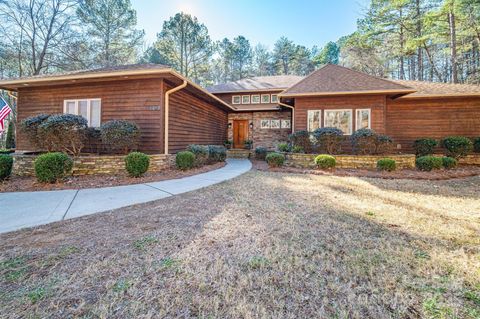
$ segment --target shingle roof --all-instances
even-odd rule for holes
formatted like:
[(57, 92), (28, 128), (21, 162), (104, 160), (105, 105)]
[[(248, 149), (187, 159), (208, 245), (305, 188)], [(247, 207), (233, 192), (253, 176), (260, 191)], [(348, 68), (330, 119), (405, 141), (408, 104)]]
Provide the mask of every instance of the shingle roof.
[(296, 84), (281, 93), (281, 96), (310, 95), (314, 96), (319, 95), (349, 94), (356, 93), (378, 93), (382, 92), (399, 93), (407, 93), (415, 91), (408, 87), (391, 81), (359, 72), (337, 65), (327, 64), (314, 72)]
[(420, 81), (394, 80), (394, 82), (413, 88), (417, 92), (404, 96), (406, 98), (424, 97), (445, 96), (457, 96), (480, 95), (480, 85), (466, 84), (459, 84), (443, 83)]
[(14, 79), (5, 79), (1, 81), (14, 80), (22, 80), (50, 78), (64, 76), (73, 76), (77, 75), (79, 76), (92, 74), (103, 73), (109, 73), (129, 71), (144, 70), (161, 70), (170, 69), (170, 67), (165, 65), (147, 63), (149, 64), (135, 64), (115, 66), (81, 70), (65, 72), (61, 72), (49, 74), (44, 74), (32, 76), (16, 78)]
[(278, 76), (266, 76), (247, 78), (232, 82), (229, 82), (209, 87), (206, 89), (212, 93), (248, 92), (250, 91), (275, 90), (282, 90), (290, 87), (303, 79), (305, 77), (293, 75), (280, 75)]

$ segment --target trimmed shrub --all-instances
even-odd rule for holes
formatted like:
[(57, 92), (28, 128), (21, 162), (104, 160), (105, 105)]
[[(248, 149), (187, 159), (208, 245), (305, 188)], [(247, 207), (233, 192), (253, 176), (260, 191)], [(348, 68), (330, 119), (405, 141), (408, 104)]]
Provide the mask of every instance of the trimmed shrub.
[(423, 157), (418, 157), (416, 160), (416, 166), (419, 170), (426, 171), (430, 171), (434, 169), (438, 169), (442, 168), (443, 164), (442, 158), (441, 157), (429, 156), (421, 156)]
[(38, 126), (38, 135), (42, 140), (42, 144), (48, 151), (55, 152), (64, 152), (75, 156), (79, 154), (84, 146), (86, 138), (86, 133), (88, 126), (88, 122), (83, 116), (68, 114), (56, 114), (49, 117)]
[(474, 152), (479, 153), (480, 153), (480, 137), (477, 138), (473, 140), (475, 141), (473, 142), (474, 146)]
[(337, 128), (331, 127), (325, 127), (317, 129), (313, 132), (313, 136), (315, 137), (316, 141), (316, 146), (323, 150), (329, 154), (337, 154), (341, 149), (341, 143), (343, 140), (343, 131)]
[(279, 143), (277, 146), (278, 151), (281, 152), (288, 152), (290, 151), (290, 147), (288, 143)]
[(285, 156), (282, 154), (273, 152), (266, 155), (266, 160), (269, 166), (272, 167), (282, 167), (285, 161)]
[(384, 158), (377, 161), (377, 170), (388, 171), (390, 172), (396, 170), (396, 161), (392, 159), (388, 158)]
[(44, 183), (54, 183), (62, 179), (63, 179), (71, 173), (73, 166), (73, 161), (67, 154), (59, 152), (55, 152), (51, 153), (48, 153), (41, 155), (35, 160), (34, 165), (35, 173), (38, 181)]
[(192, 152), (195, 156), (195, 165), (196, 167), (200, 167), (206, 164), (209, 159), (209, 147), (207, 146), (193, 144), (188, 146), (186, 150)]
[(297, 146), (293, 146), (292, 151), (292, 153), (305, 153), (304, 149), (300, 146), (296, 145)]
[(218, 162), (224, 162), (226, 159), (227, 155), (227, 151), (225, 147), (216, 145), (209, 145), (208, 148), (208, 158), (209, 162), (213, 163)]
[(457, 167), (458, 163), (458, 162), (455, 158), (449, 157), (443, 157), (442, 160), (442, 164), (445, 169), (451, 169)]
[(263, 147), (256, 147), (255, 151), (255, 155), (256, 159), (261, 160), (265, 160), (266, 156), (268, 152), (267, 148)]
[(143, 153), (139, 152), (130, 152), (125, 158), (125, 167), (130, 177), (140, 177), (144, 175), (148, 170), (150, 162), (149, 156)]
[(390, 136), (386, 135), (377, 135), (377, 138), (375, 142), (375, 147), (374, 154), (383, 154), (391, 152), (393, 147), (393, 140)]
[(176, 154), (176, 167), (181, 170), (187, 170), (193, 168), (195, 163), (195, 156), (192, 152), (188, 151), (184, 151)]
[(13, 149), (16, 147), (15, 138), (15, 130), (13, 121), (10, 121), (8, 127), (8, 129), (6, 139), (6, 143), (5, 145), (7, 149)]
[(51, 116), (46, 114), (45, 114), (42, 114), (30, 117), (29, 117), (20, 122), (20, 128), (27, 138), (30, 144), (35, 147), (39, 149), (43, 149), (44, 147), (42, 141), (39, 137), (38, 132), (38, 127), (46, 120)]
[(12, 171), (13, 163), (13, 159), (11, 156), (7, 155), (0, 155), (0, 181), (2, 181), (10, 177)]
[(289, 139), (291, 143), (292, 147), (298, 146), (302, 148), (306, 153), (310, 153), (313, 151), (313, 147), (310, 134), (308, 131), (304, 130), (300, 131), (298, 131), (293, 133), (289, 135)]
[(371, 129), (364, 128), (356, 131), (352, 134), (350, 138), (352, 146), (354, 153), (367, 154), (371, 154), (375, 153), (376, 145), (378, 136), (376, 132)]
[(455, 158), (456, 159), (463, 157), (473, 150), (473, 142), (469, 138), (458, 136), (446, 137), (448, 138), (443, 139), (442, 144), (446, 151), (446, 156)]
[(431, 155), (434, 153), (434, 148), (438, 145), (438, 141), (434, 139), (428, 138), (421, 138), (423, 139), (418, 139), (414, 141), (413, 148), (414, 146), (416, 156), (419, 157)]
[(133, 150), (137, 149), (139, 141), (140, 135), (140, 130), (138, 126), (134, 123), (129, 121), (123, 120), (111, 120), (101, 125), (101, 136), (102, 142), (106, 148), (112, 151), (122, 151), (126, 154), (129, 150)]
[(314, 160), (314, 161), (318, 168), (323, 169), (330, 169), (335, 167), (336, 165), (336, 158), (330, 155), (318, 155)]

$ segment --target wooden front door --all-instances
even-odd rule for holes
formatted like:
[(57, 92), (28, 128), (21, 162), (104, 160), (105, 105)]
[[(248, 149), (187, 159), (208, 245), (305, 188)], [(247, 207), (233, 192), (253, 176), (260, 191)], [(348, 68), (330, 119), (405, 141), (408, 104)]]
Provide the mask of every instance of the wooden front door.
[(236, 148), (244, 148), (245, 142), (248, 138), (248, 120), (234, 120), (233, 123), (233, 147)]

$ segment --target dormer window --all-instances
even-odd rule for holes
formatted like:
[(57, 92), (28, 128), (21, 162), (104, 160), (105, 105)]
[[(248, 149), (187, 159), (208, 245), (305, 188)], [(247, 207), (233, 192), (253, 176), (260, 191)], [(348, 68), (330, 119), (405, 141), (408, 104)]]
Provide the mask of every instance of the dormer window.
[(264, 104), (269, 104), (270, 102), (270, 95), (268, 94), (262, 94), (261, 97), (261, 103)]
[(242, 98), (242, 104), (250, 104), (250, 95), (243, 95)]
[(232, 104), (241, 104), (241, 96), (237, 95), (236, 96), (232, 96)]

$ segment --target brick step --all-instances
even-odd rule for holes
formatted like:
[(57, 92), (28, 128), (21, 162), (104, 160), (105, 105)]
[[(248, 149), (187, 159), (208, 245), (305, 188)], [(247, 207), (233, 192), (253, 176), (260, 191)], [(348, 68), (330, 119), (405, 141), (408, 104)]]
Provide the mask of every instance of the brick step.
[(250, 158), (251, 154), (251, 152), (250, 150), (240, 149), (229, 149), (231, 150), (227, 150), (227, 158), (239, 158), (246, 159)]

